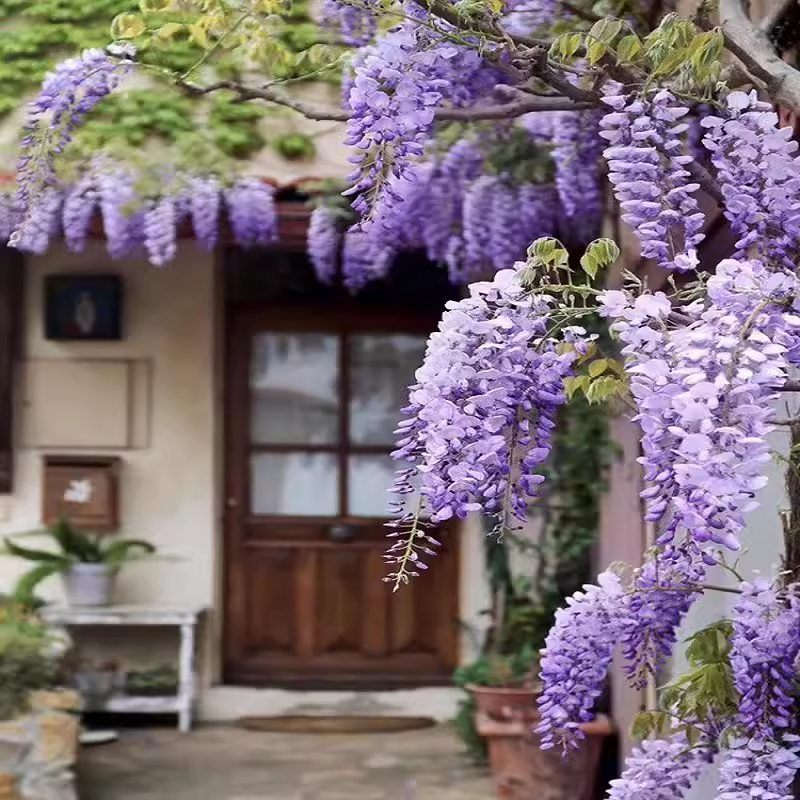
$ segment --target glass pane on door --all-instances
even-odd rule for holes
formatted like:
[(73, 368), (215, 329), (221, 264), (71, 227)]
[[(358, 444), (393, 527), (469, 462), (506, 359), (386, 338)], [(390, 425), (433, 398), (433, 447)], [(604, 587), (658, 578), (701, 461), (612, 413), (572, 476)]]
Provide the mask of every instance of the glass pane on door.
[[(397, 471), (408, 466), (407, 462), (393, 460), (389, 455), (373, 455), (361, 454), (348, 457), (348, 513), (353, 516), (383, 518), (394, 516), (390, 511), (391, 504), (398, 499), (396, 495), (390, 492)], [(416, 494), (407, 495), (407, 502), (403, 505), (406, 511), (414, 511), (419, 498)]]
[(336, 454), (298, 452), (294, 453), (260, 453), (251, 455), (250, 509), (253, 514), (300, 516), (336, 516), (339, 512), (337, 458)]
[(253, 339), (250, 372), (250, 392), (251, 402), (250, 421), (251, 443), (264, 445), (277, 444), (326, 445), (336, 443), (339, 435), (339, 403), (338, 399), (339, 363), (339, 338), (333, 335), (318, 333), (293, 333), (269, 332), (257, 334)]
[(400, 416), (399, 412), (407, 403), (407, 389), (414, 381), (415, 372), (422, 362), (428, 337), (402, 334), (364, 334), (352, 336), (349, 341), (350, 373), (351, 377), (349, 418), (350, 442), (356, 445), (384, 445), (390, 450), (394, 440), (394, 431)]

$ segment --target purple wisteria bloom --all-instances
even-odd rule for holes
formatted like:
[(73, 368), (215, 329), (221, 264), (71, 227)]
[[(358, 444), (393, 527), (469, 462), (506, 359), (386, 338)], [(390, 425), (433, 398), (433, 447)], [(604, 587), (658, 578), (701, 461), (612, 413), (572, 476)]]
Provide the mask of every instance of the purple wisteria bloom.
[(235, 240), (243, 247), (263, 246), (274, 242), (278, 237), (277, 222), (277, 214), (274, 201), (275, 189), (269, 184), (255, 177), (241, 178), (224, 192), (228, 216)]
[(163, 266), (174, 258), (177, 250), (176, 237), (176, 208), (173, 198), (167, 196), (153, 202), (144, 213), (143, 223), (144, 245), (150, 263), (157, 266)]
[(21, 147), (17, 168), (17, 204), (25, 212), (43, 188), (54, 181), (53, 162), (69, 141), (73, 132), (85, 116), (101, 100), (113, 91), (134, 63), (130, 60), (134, 52), (132, 48), (116, 57), (101, 49), (86, 49), (79, 56), (62, 61), (45, 78), (38, 95), (29, 106), (27, 119), (22, 131)]
[(601, 135), (610, 143), (604, 152), (609, 168), (609, 180), (623, 212), (622, 219), (632, 226), (641, 243), (641, 254), (647, 258), (655, 258), (661, 266), (672, 269), (685, 269), (694, 261), (676, 260), (677, 256), (693, 252), (704, 237), (702, 230), (704, 218), (695, 195), (700, 184), (690, 182), (686, 165), (692, 161), (692, 156), (684, 153), (681, 136), (688, 126), (680, 121), (689, 110), (675, 103), (675, 98), (665, 89), (650, 98), (640, 98), (617, 95), (605, 97), (603, 101), (614, 110), (603, 117)]
[(492, 282), (473, 284), (467, 299), (449, 304), (437, 332), (431, 336), (425, 359), (416, 376), (417, 382), (410, 390), (410, 405), (402, 412), (407, 418), (400, 423), (395, 458), (412, 464), (421, 477), (420, 493), (433, 521), (464, 517), (471, 511), (482, 510), (491, 514), (527, 516), (527, 497), (535, 495), (543, 477), (539, 469), (549, 454), (557, 410), (565, 400), (563, 379), (572, 374), (576, 354), (585, 348), (585, 330), (566, 328), (564, 335), (575, 347), (565, 352), (546, 336), (548, 315), (553, 301), (529, 294), (521, 287), (517, 270), (499, 271)]
[(218, 180), (214, 176), (206, 177), (197, 176), (189, 180), (189, 213), (191, 217), (194, 234), (197, 241), (208, 250), (212, 250), (218, 241), (221, 204), (221, 187)]
[(555, 167), (555, 182), (563, 212), (571, 219), (563, 226), (571, 243), (582, 246), (593, 240), (600, 234), (604, 207), (603, 178), (601, 171), (601, 161), (605, 144), (599, 129), (602, 112), (560, 112), (553, 126), (553, 145), (552, 156)]
[(795, 596), (780, 596), (766, 578), (758, 577), (751, 583), (745, 582), (740, 585), (742, 593), (732, 612), (733, 632), (731, 640), (732, 649), (730, 658), (734, 683), (739, 694), (738, 721), (746, 733), (759, 739), (769, 738), (774, 732), (790, 730), (796, 721), (794, 710), (794, 684), (796, 680), (795, 660), (800, 652), (800, 602)]
[(340, 237), (335, 220), (330, 210), (324, 206), (319, 206), (312, 211), (310, 218), (307, 236), (307, 252), (319, 280), (324, 283), (330, 283), (333, 279), (338, 261)]
[(97, 181), (107, 249), (112, 258), (118, 258), (128, 254), (142, 240), (141, 229), (142, 215), (138, 210), (140, 201), (135, 188), (133, 175), (125, 168), (107, 163), (100, 163), (96, 170)]
[(800, 767), (800, 737), (785, 733), (782, 743), (752, 738), (736, 737), (723, 752), (717, 800), (793, 800), (794, 794), (792, 787), (795, 775)]
[(385, 277), (391, 267), (393, 254), (377, 246), (372, 237), (367, 234), (357, 227), (353, 227), (344, 234), (342, 253), (342, 276), (345, 286), (352, 291), (356, 291), (371, 281)]
[(377, 25), (375, 13), (369, 6), (370, 0), (357, 0), (353, 3), (346, 0), (322, 0), (320, 8), (320, 16), (323, 22), (339, 31), (344, 43), (353, 46), (363, 46), (370, 40), (375, 33)]
[(607, 800), (679, 800), (696, 781), (713, 758), (716, 748), (708, 738), (690, 745), (682, 731), (664, 739), (645, 740), (640, 743), (626, 760), (625, 769), (620, 777), (611, 781)]
[(62, 221), (66, 245), (72, 252), (83, 252), (90, 225), (95, 213), (99, 209), (100, 195), (96, 187), (96, 180), (94, 174), (88, 169), (67, 192), (65, 197), (62, 216)]
[(60, 218), (63, 201), (63, 193), (58, 189), (49, 185), (32, 199), (28, 208), (25, 222), (10, 236), (9, 245), (34, 254), (42, 254), (46, 252), (50, 241), (59, 231), (60, 225)]
[(676, 327), (670, 324), (671, 304), (663, 294), (643, 295), (632, 301), (621, 291), (608, 291), (600, 299), (602, 314), (618, 318), (612, 327), (625, 346), (623, 352), (642, 431), (644, 478), (650, 484), (641, 495), (647, 500), (647, 520), (663, 522), (659, 543), (665, 546), (683, 530), (702, 548), (712, 545), (738, 549), (738, 535), (744, 525), (743, 513), (756, 506), (753, 493), (766, 483), (762, 465), (770, 458), (766, 442), (775, 391), (786, 379), (786, 352), (791, 340), (784, 330), (792, 322), (786, 311), (786, 298), (797, 294), (797, 279), (794, 275), (770, 273), (760, 262), (724, 260), (708, 282), (708, 299), (680, 309), (690, 323)]
[(750, 95), (740, 92), (731, 92), (727, 98), (727, 116), (708, 116), (701, 121), (707, 132), (702, 142), (710, 152), (724, 198), (723, 210), (732, 230), (740, 238), (737, 242), (738, 258), (752, 251), (765, 261), (792, 270), (796, 262), (800, 237), (800, 160), (797, 156), (798, 143), (791, 140), (792, 128), (778, 128), (778, 117), (770, 104), (759, 101), (754, 90)]
[(690, 607), (701, 595), (706, 566), (699, 548), (691, 542), (686, 542), (677, 547), (669, 546), (658, 552), (636, 571), (625, 602), (625, 613), (629, 620), (621, 645), (629, 682), (636, 688), (643, 688), (670, 656), (677, 637), (678, 628)]
[(628, 620), (624, 612), (626, 597), (619, 576), (607, 571), (598, 577), (598, 585), (588, 585), (567, 600), (567, 607), (557, 610), (554, 625), (547, 637), (540, 661), (540, 678), (543, 684), (543, 690), (538, 702), (541, 719), (536, 728), (544, 749), (560, 746), (565, 750), (578, 747), (585, 734), (579, 728), (580, 723), (592, 719), (594, 703), (603, 691), (604, 683), (614, 650), (627, 628)]

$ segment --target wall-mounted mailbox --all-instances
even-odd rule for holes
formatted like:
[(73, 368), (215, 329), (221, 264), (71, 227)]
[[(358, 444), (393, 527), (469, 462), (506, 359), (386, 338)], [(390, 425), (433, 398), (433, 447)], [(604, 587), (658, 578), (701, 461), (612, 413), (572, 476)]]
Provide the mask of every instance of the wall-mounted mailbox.
[(51, 524), (60, 516), (68, 517), (74, 524), (88, 531), (105, 532), (116, 531), (119, 526), (119, 475), (121, 460), (117, 457), (94, 456), (44, 455), (43, 460), (43, 490), (42, 523)]

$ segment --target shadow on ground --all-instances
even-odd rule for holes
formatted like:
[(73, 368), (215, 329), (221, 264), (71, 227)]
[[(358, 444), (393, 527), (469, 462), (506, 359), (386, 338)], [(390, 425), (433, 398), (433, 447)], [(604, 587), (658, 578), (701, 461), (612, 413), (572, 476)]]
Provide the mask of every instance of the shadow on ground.
[(184, 736), (167, 729), (133, 730), (124, 732), (116, 743), (85, 748), (81, 755), (79, 782), (81, 800), (493, 800), (496, 796), (487, 773), (470, 765), (461, 753), (461, 747), (446, 727), (405, 733), (357, 735), (324, 735), (257, 733), (226, 726), (206, 726)]

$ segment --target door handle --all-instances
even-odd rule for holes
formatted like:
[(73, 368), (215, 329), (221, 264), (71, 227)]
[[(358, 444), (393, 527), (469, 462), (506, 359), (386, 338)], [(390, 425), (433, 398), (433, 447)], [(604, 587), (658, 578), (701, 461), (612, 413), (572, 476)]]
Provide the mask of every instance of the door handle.
[(342, 524), (331, 525), (328, 531), (328, 536), (331, 541), (337, 543), (347, 543), (351, 541), (353, 537), (353, 529), (352, 525)]

